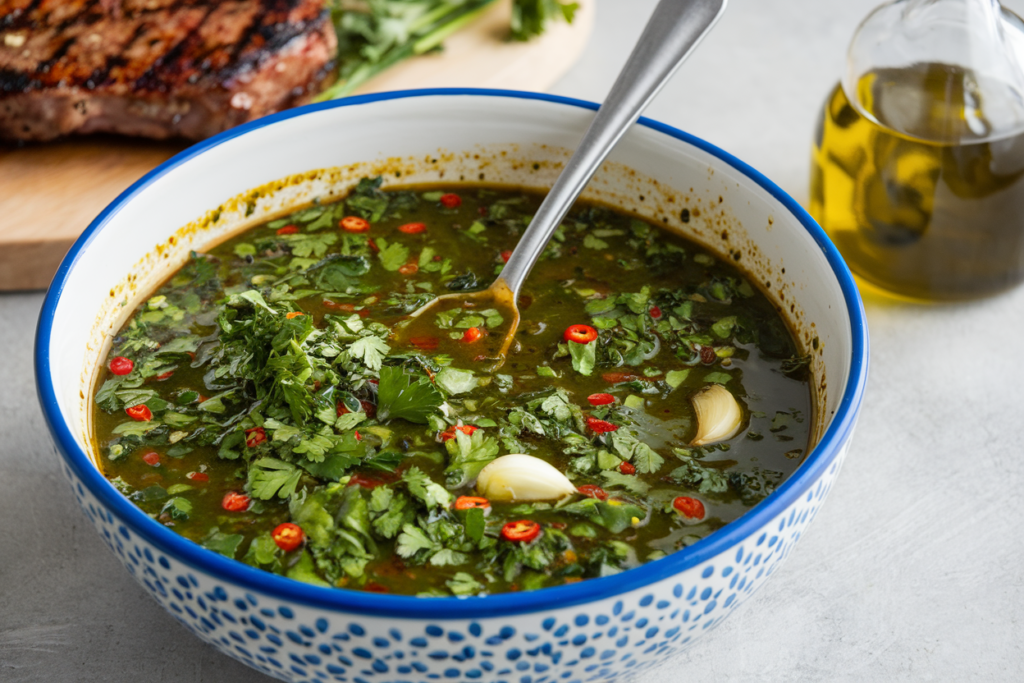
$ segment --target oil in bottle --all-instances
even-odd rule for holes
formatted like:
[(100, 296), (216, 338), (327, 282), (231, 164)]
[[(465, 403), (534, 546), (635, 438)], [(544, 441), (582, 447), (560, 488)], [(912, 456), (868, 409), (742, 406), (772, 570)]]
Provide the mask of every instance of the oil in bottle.
[(993, 137), (987, 122), (1015, 104), (990, 95), (1008, 90), (991, 83), (978, 84), (983, 76), (949, 64), (931, 63), (893, 69), (874, 69), (857, 80), (857, 108), (838, 85), (824, 105), (813, 149), (810, 212), (831, 237), (859, 279), (892, 294), (922, 300), (953, 300), (982, 296), (1011, 287), (1024, 279), (1024, 133)]

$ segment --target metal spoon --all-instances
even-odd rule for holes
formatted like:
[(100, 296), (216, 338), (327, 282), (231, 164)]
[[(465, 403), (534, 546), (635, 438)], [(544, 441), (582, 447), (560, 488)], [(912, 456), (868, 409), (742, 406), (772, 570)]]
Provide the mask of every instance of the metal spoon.
[(478, 308), (485, 302), (501, 310), (505, 319), (512, 321), (497, 353), (498, 367), (504, 361), (520, 320), (517, 300), (521, 287), (558, 226), (594, 174), (617, 143), (723, 13), (727, 0), (662, 0), (655, 9), (637, 44), (579, 145), (539, 208), (499, 276), (488, 289), (473, 293), (454, 293), (440, 296), (414, 312), (395, 334), (399, 342), (416, 339), (417, 332), (426, 332), (417, 322), (428, 311), (461, 307)]

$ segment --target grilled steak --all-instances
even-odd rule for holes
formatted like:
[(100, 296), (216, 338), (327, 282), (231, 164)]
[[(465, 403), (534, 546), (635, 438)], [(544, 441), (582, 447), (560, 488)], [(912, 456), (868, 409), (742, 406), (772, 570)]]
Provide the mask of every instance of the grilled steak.
[(304, 102), (315, 92), (328, 73), (336, 51), (336, 34), (321, 0), (229, 0), (222, 2), (201, 2), (194, 0), (0, 0), (0, 139), (47, 140), (71, 133), (111, 132), (157, 138), (182, 137), (198, 140), (260, 116)]

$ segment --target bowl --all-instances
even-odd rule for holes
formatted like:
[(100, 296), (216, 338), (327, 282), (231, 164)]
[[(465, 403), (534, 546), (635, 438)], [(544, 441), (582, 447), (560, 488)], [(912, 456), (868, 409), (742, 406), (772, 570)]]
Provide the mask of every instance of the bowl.
[(850, 273), (822, 230), (790, 197), (752, 168), (712, 145), (668, 126), (644, 118), (625, 136), (584, 195), (617, 205), (695, 238), (723, 257), (735, 259), (775, 302), (813, 358), (816, 445), (790, 479), (747, 514), (688, 548), (621, 574), (533, 592), (461, 598), (424, 598), (373, 594), (311, 586), (248, 567), (180, 537), (137, 509), (100, 474), (90, 442), (89, 416), (93, 375), (115, 332), (136, 304), (187, 259), (190, 250), (204, 248), (251, 224), (314, 199), (342, 194), (362, 175), (382, 173), (390, 184), (448, 181), (479, 181), (543, 187), (551, 183), (592, 117), (595, 104), (532, 93), (478, 90), (432, 90), (387, 93), (304, 107), (260, 119), (193, 146), (146, 175), (104, 210), (71, 248), (47, 293), (36, 336), (35, 365), (39, 398), (66, 476), (84, 513), (132, 576), (181, 624), (231, 657), (282, 680), (397, 681), (452, 679), (513, 681), (600, 680), (640, 672), (682, 650), (731, 614), (778, 569), (817, 512), (839, 472), (861, 405), (867, 374), (867, 334), (863, 308)]

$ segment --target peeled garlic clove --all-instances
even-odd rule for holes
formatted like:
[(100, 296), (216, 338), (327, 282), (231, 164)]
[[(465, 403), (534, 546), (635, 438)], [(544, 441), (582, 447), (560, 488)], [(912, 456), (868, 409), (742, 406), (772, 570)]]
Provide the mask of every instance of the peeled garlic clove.
[(494, 502), (521, 502), (553, 500), (562, 498), (576, 492), (574, 485), (558, 470), (544, 460), (525, 454), (509, 454), (496, 459), (484, 467), (479, 474), (476, 485), (477, 492)]
[(699, 446), (726, 440), (735, 436), (742, 426), (743, 418), (742, 410), (732, 393), (719, 384), (711, 384), (690, 398), (699, 423), (697, 433), (690, 445)]

